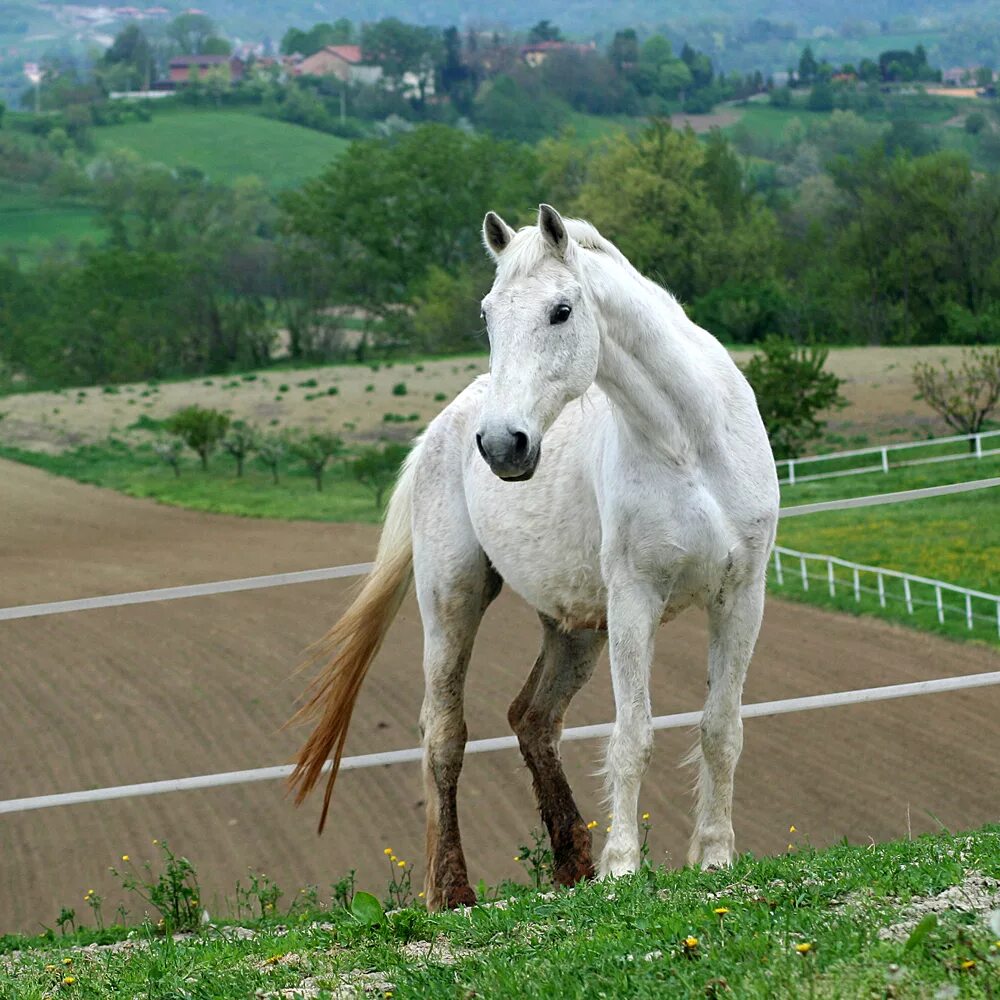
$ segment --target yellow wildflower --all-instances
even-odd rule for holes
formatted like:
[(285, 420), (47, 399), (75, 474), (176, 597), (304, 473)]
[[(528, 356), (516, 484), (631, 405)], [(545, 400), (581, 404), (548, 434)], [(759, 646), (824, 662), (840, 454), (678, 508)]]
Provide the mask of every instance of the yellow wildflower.
[(391, 856), (393, 853), (393, 849), (390, 847), (386, 847), (383, 851), (383, 853), (387, 856)]
[(795, 944), (795, 949), (798, 953), (803, 954), (810, 952), (813, 948), (813, 944), (808, 942), (803, 942)]
[(71, 976), (66, 976), (62, 981), (64, 985), (73, 985), (76, 981), (75, 977)]
[(722, 916), (729, 913), (729, 909), (725, 907), (718, 907), (714, 909), (714, 913), (719, 916)]
[(157, 846), (160, 844), (159, 843), (158, 839), (154, 839), (152, 842), (153, 846)]
[(793, 844), (788, 842), (787, 848), (790, 852), (791, 851), (795, 849)]
[(402, 868), (406, 867), (406, 862), (403, 860), (399, 860), (397, 863), (397, 867)]
[(66, 957), (62, 959), (62, 964), (67, 965), (67, 966), (72, 964), (74, 960), (70, 957)]
[(53, 964), (48, 964), (44, 966), (46, 972), (51, 972), (56, 970), (57, 966)]
[(644, 812), (641, 817), (643, 821), (647, 821), (650, 819), (650, 815), (648, 812)]
[(124, 862), (128, 862), (131, 860), (130, 859), (129, 855), (125, 854), (123, 854), (121, 860)]
[(976, 963), (974, 960), (966, 960), (961, 963), (961, 968), (966, 971), (970, 970), (975, 967)]
[(425, 893), (424, 891), (420, 891), (417, 895), (418, 895), (418, 898), (423, 898), (425, 897)]
[(391, 855), (390, 856), (390, 862), (394, 863), (398, 861), (398, 857), (393, 854)]
[(795, 825), (790, 825), (789, 830), (790, 833), (794, 833), (797, 832), (797, 827), (796, 829)]
[(606, 827), (606, 833), (610, 834), (612, 829), (612, 828), (610, 825)]
[(598, 824), (596, 820), (591, 820), (587, 825), (587, 830), (592, 830), (596, 828)]
[(696, 937), (689, 935), (684, 940), (684, 947), (689, 950), (692, 950), (698, 947), (699, 941)]

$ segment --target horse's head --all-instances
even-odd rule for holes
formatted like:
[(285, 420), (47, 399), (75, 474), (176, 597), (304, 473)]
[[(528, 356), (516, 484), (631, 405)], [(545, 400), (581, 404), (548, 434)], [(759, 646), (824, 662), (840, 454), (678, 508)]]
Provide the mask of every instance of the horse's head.
[(480, 453), (498, 477), (511, 482), (531, 479), (539, 460), (542, 437), (568, 402), (582, 395), (594, 381), (598, 367), (599, 335), (596, 320), (579, 281), (578, 262), (579, 248), (569, 235), (562, 217), (548, 205), (540, 205), (537, 225), (516, 232), (492, 211), (486, 215), (483, 228), (484, 242), (498, 265), (493, 287), (481, 304), (490, 339), (490, 382), (476, 439)]

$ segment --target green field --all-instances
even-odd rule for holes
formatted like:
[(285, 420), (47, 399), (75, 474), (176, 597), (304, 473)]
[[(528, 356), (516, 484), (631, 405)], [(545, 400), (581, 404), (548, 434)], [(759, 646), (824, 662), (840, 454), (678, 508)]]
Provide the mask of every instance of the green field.
[[(777, 543), (801, 551), (832, 555), (871, 566), (899, 570), (994, 594), (1000, 593), (1000, 520), (995, 515), (998, 505), (998, 489), (994, 489), (898, 504), (823, 513), (781, 520)], [(973, 630), (967, 629), (961, 596), (946, 598), (954, 607), (939, 624), (935, 608), (918, 607), (913, 617), (906, 613), (901, 582), (887, 583), (887, 594), (900, 598), (881, 609), (877, 597), (864, 593), (859, 603), (850, 591), (850, 572), (842, 569), (837, 596), (831, 597), (823, 581), (812, 582), (808, 592), (802, 592), (798, 565), (786, 566), (785, 586), (779, 588), (773, 571), (768, 582), (772, 592), (854, 613), (870, 614), (963, 639), (972, 638), (998, 644), (994, 605), (984, 602), (974, 605), (974, 612), (992, 617), (990, 621), (977, 622)], [(994, 456), (980, 460), (924, 466), (782, 487), (782, 507), (841, 497), (869, 495), (1000, 476), (1000, 458)], [(915, 594), (921, 600), (933, 599), (933, 592), (928, 587)], [(862, 586), (875, 587), (877, 581), (862, 576)], [(809, 572), (821, 573), (824, 568), (815, 562)]]
[[(747, 998), (753, 1000), (883, 997), (996, 997), (1000, 974), (1000, 918), (980, 880), (1000, 878), (1000, 827), (991, 826), (963, 836), (941, 835), (882, 845), (840, 846), (820, 853), (799, 842), (781, 857), (755, 859), (747, 854), (726, 870), (644, 868), (634, 875), (543, 894), (509, 884), (485, 894), (503, 904), (429, 915), (416, 901), (386, 914), (378, 902), (379, 886), (353, 896), (350, 885), (339, 903), (326, 903), (330, 890), (314, 887), (280, 896), (254, 894), (243, 902), (252, 914), (268, 907), (266, 919), (243, 918), (236, 929), (213, 922), (176, 941), (156, 928), (159, 913), (135, 899), (132, 920), (149, 919), (141, 926), (36, 938), (0, 937), (0, 999), (35, 1000), (56, 996), (108, 1000), (125, 996), (212, 998), (282, 997), (505, 998)], [(957, 903), (947, 908), (932, 898), (946, 891)], [(80, 922), (92, 923), (86, 904), (76, 901)]]
[(165, 164), (170, 167), (194, 166), (214, 182), (230, 183), (240, 177), (257, 176), (272, 190), (294, 187), (319, 173), (347, 147), (348, 141), (325, 133), (241, 111), (211, 111), (179, 108), (156, 111), (152, 120), (95, 128), (93, 134), (98, 150), (106, 152), (119, 148), (130, 149), (147, 161)]
[(95, 222), (93, 207), (81, 202), (65, 201), (54, 201), (37, 188), (0, 183), (0, 251), (11, 252), (30, 258), (47, 248), (60, 243), (71, 249), (84, 239), (100, 240), (103, 232)]

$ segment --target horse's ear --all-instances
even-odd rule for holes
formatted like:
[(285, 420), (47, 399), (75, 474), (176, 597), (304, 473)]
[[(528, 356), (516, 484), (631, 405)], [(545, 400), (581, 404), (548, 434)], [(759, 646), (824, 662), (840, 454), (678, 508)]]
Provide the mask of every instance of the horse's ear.
[(558, 256), (565, 258), (569, 244), (569, 237), (563, 220), (557, 211), (549, 205), (544, 203), (539, 206), (538, 225), (539, 230), (549, 246)]
[(515, 234), (514, 230), (495, 212), (489, 211), (485, 217), (483, 225), (483, 238), (485, 246), (494, 257), (498, 257), (507, 246)]

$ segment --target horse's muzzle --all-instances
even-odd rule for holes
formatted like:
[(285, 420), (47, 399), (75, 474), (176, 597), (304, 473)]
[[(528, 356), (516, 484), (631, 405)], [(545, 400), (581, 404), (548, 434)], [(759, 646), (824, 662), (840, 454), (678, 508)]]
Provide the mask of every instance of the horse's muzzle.
[(497, 477), (506, 482), (523, 482), (531, 479), (535, 472), (540, 456), (540, 444), (532, 444), (527, 434), (522, 431), (509, 429), (504, 433), (476, 433), (476, 443), (480, 454)]

